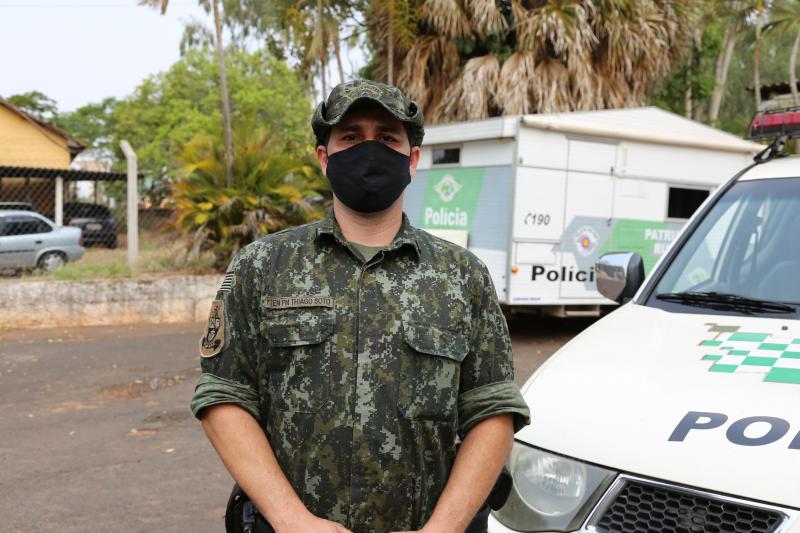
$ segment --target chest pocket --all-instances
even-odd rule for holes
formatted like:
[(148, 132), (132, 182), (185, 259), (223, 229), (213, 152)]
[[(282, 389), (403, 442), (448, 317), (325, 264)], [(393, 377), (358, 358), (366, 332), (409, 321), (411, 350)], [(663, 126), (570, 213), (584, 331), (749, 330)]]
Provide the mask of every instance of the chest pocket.
[(334, 329), (334, 309), (305, 308), (297, 309), (270, 310), (262, 325), (262, 332), (266, 336), (269, 353), (267, 359), (267, 380), (272, 406), (283, 411), (312, 413), (318, 411), (327, 401), (329, 397), (332, 345), (331, 337)]
[(398, 397), (402, 412), (409, 418), (418, 418), (455, 421), (457, 417), (457, 403), (460, 375), (460, 366), (468, 352), (468, 339), (463, 333), (431, 325), (407, 321), (403, 323), (403, 333), (406, 349), (401, 364), (402, 372)]

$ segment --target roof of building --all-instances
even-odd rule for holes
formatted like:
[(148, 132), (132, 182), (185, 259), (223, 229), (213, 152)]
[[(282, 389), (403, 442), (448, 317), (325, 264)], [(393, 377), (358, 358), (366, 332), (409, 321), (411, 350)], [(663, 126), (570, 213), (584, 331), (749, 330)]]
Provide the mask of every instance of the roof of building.
[(47, 135), (46, 130), (57, 135), (66, 141), (68, 150), (69, 150), (72, 158), (76, 156), (86, 148), (86, 144), (65, 132), (54, 124), (42, 120), (18, 107), (4, 99), (0, 97), (0, 106), (4, 107), (18, 115), (38, 128), (45, 135)]
[[(787, 81), (783, 81), (770, 84), (764, 84), (760, 86), (761, 98), (763, 100), (767, 100), (776, 96), (787, 95), (791, 94), (791, 84)], [(754, 87), (750, 86), (745, 89), (750, 93), (754, 93)], [(797, 86), (800, 90), (800, 81)]]
[(699, 148), (745, 153), (756, 153), (764, 147), (734, 135), (655, 107), (634, 108), (508, 116), (475, 121), (429, 126), (426, 130), (426, 145), (489, 139), (508, 138), (516, 136), (519, 125), (544, 130), (569, 134), (578, 134), (594, 137)]
[(577, 133), (591, 134), (594, 129), (601, 135), (605, 130), (609, 137), (627, 140), (636, 140), (681, 146), (709, 148), (746, 153), (755, 153), (763, 149), (762, 146), (729, 133), (656, 107), (602, 110), (583, 112), (530, 115), (524, 117), (524, 125)]
[[(55, 179), (59, 177), (64, 179), (64, 181), (127, 181), (127, 172), (121, 172), (90, 171), (53, 168), (26, 167), (6, 166), (0, 166), (0, 179), (5, 178), (34, 178)], [(145, 176), (141, 172), (136, 175), (140, 179)]]

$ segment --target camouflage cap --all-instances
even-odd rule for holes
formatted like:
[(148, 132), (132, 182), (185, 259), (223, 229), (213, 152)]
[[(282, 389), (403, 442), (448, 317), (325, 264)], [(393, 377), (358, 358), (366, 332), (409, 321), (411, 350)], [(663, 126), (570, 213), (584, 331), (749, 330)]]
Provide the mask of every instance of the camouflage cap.
[(314, 113), (312, 120), (312, 127), (317, 140), (317, 144), (325, 144), (328, 133), (333, 126), (337, 124), (352, 106), (365, 100), (372, 100), (404, 123), (409, 134), (409, 140), (412, 146), (420, 146), (424, 137), (423, 112), (415, 102), (406, 98), (399, 88), (381, 83), (368, 80), (355, 80), (346, 83), (342, 83), (333, 88), (326, 101), (319, 104)]

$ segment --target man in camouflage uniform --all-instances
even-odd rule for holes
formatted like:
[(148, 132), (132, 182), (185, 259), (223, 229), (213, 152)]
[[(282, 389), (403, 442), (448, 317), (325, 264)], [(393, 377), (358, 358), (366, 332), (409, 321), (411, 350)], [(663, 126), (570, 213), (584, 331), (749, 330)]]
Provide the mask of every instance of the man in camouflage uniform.
[(514, 382), (510, 339), (487, 268), (471, 252), (412, 227), (402, 211), (402, 190), (416, 169), (423, 135), (422, 111), (396, 88), (373, 82), (355, 81), (337, 86), (317, 109), (312, 120), (320, 163), (334, 189), (333, 210), (324, 220), (269, 235), (243, 249), (232, 262), (212, 308), (209, 325), (201, 341), (202, 371), (191, 406), (230, 472), (277, 532), (463, 531), (484, 503), (510, 449), (514, 431), (528, 423), (529, 412)]

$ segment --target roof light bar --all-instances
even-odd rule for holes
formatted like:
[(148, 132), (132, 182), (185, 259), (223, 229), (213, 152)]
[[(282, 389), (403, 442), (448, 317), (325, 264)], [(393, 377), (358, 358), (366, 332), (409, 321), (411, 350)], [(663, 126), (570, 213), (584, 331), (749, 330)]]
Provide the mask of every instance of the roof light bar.
[(750, 126), (748, 139), (755, 140), (769, 140), (779, 137), (800, 137), (800, 107), (791, 107), (787, 108), (757, 112), (754, 116)]

